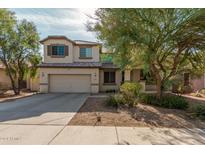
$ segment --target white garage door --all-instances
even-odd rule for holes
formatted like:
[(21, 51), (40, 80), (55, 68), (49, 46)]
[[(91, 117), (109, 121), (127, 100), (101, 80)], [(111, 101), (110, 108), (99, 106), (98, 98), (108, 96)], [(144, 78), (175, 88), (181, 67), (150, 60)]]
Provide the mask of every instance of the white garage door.
[(50, 75), (49, 84), (49, 91), (52, 92), (57, 92), (74, 93), (90, 93), (91, 91), (91, 76), (89, 75)]

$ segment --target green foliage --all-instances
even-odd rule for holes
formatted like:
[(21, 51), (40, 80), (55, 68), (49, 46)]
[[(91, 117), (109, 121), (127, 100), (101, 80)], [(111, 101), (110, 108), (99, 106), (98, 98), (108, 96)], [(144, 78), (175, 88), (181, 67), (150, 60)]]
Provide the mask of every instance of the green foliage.
[(100, 61), (103, 62), (113, 62), (113, 54), (109, 53), (101, 53), (100, 56)]
[(120, 104), (123, 104), (123, 99), (122, 95), (118, 94), (114, 94), (116, 95), (111, 95), (107, 98), (106, 103), (108, 106), (117, 107), (115, 108), (119, 107)]
[(203, 120), (205, 120), (205, 105), (197, 105), (195, 106), (194, 106), (192, 110), (193, 114)]
[(188, 103), (183, 97), (179, 96), (172, 95), (168, 96), (169, 95), (165, 96), (164, 96), (160, 99), (155, 96), (157, 95), (145, 94), (141, 96), (141, 98), (142, 102), (148, 104), (161, 107), (173, 109), (181, 109), (183, 110), (188, 108)]
[(22, 83), (26, 76), (28, 72), (31, 73), (31, 76), (34, 76), (37, 68), (37, 66), (41, 61), (41, 57), (39, 51), (39, 35), (36, 28), (35, 24), (26, 20), (25, 19), (17, 22), (15, 19), (16, 18), (14, 14), (8, 10), (4, 9), (0, 9), (0, 21), (4, 21), (0, 23), (0, 29), (1, 27), (0, 36), (1, 36), (0, 43), (0, 59), (5, 66), (7, 74), (9, 75), (11, 81), (12, 87), (16, 95), (20, 93)]
[(137, 104), (137, 98), (138, 98), (140, 94), (140, 90), (142, 89), (142, 85), (140, 83), (134, 82), (127, 82), (123, 83), (120, 87), (120, 91), (123, 97), (123, 100), (125, 104), (128, 104), (128, 106), (132, 107)]
[(138, 97), (140, 93), (141, 88), (142, 90), (142, 85), (140, 83), (136, 82), (127, 82), (123, 83), (120, 87), (120, 91), (122, 94), (126, 93), (124, 94), (131, 93), (136, 96)]
[(191, 73), (203, 74), (205, 70), (205, 44), (204, 46), (205, 38), (205, 9), (138, 9), (97, 9), (95, 16), (96, 21), (88, 23), (88, 29), (97, 32), (98, 38), (105, 42), (105, 45), (114, 50), (114, 58), (121, 68), (135, 67), (140, 65), (146, 67), (157, 82), (158, 92), (159, 97), (161, 93), (161, 90), (166, 82), (177, 74), (184, 72), (186, 70), (190, 70)]

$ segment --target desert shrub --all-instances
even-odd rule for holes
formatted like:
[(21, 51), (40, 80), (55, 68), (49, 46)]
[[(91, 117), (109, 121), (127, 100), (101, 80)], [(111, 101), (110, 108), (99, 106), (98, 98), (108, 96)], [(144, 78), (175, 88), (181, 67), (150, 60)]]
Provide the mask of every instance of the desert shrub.
[(193, 91), (192, 86), (190, 85), (186, 85), (180, 84), (178, 88), (178, 92), (183, 94), (190, 93)]
[(197, 105), (193, 107), (192, 111), (195, 116), (201, 118), (199, 119), (205, 120), (205, 105)]
[(119, 107), (120, 104), (123, 104), (123, 100), (121, 95), (119, 94), (114, 94), (116, 95), (111, 95), (107, 98), (106, 103), (108, 106), (117, 107), (115, 108)]
[(172, 92), (177, 93), (179, 93), (184, 94), (193, 92), (193, 90), (192, 85), (183, 85), (185, 84), (181, 81), (175, 81), (172, 85)]
[(136, 105), (137, 103), (137, 98), (138, 98), (140, 94), (140, 90), (142, 89), (142, 85), (140, 83), (134, 82), (126, 82), (120, 86), (120, 91), (123, 97), (123, 102), (129, 106), (132, 107)]
[(201, 94), (205, 95), (205, 88), (203, 88), (198, 92)]
[(196, 97), (203, 97), (201, 93), (197, 92), (193, 93), (192, 93), (189, 95)]
[(120, 87), (120, 92), (123, 93), (131, 93), (136, 96), (139, 96), (140, 92), (141, 88), (142, 90), (142, 85), (140, 83), (136, 82), (127, 82), (123, 83)]
[(144, 103), (157, 106), (166, 108), (175, 109), (181, 109), (183, 110), (188, 108), (188, 103), (184, 98), (180, 96), (168, 95), (164, 96), (160, 99), (159, 99), (155, 96), (157, 95), (145, 94), (141, 96), (141, 101)]

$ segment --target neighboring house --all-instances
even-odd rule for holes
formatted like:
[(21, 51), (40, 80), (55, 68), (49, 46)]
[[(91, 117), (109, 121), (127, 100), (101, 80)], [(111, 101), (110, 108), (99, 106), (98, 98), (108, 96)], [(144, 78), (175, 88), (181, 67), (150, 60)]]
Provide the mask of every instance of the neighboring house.
[(119, 87), (123, 81), (140, 81), (140, 69), (131, 70), (133, 71), (128, 70), (121, 72), (119, 68), (111, 63), (100, 63), (100, 52), (102, 47), (100, 43), (78, 40), (71, 40), (64, 36), (48, 36), (48, 37), (40, 41), (44, 46), (44, 59), (43, 63), (39, 66), (40, 84), (40, 92), (44, 93), (51, 92), (89, 93), (94, 93), (110, 91), (118, 91)]
[(11, 88), (11, 84), (9, 76), (6, 74), (4, 65), (1, 63), (0, 64), (0, 89), (7, 89)]

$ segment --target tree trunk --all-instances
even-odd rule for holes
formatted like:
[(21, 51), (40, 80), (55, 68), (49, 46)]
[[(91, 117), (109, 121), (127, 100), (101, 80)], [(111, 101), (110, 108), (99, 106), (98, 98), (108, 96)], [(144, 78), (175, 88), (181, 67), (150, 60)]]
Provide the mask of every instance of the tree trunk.
[(6, 66), (7, 72), (9, 76), (11, 82), (12, 90), (13, 90), (15, 95), (19, 95), (19, 94), (15, 85), (15, 82), (11, 74), (9, 66), (10, 65), (6, 64), (8, 63), (3, 61), (4, 65)]
[(156, 81), (157, 93), (157, 98), (160, 99), (161, 99), (162, 95), (162, 81), (159, 71), (154, 64), (149, 65), (151, 66), (150, 69), (151, 67), (151, 72)]
[(20, 80), (22, 79), (18, 79), (18, 86), (17, 90), (18, 94), (20, 94), (22, 81)]
[(162, 84), (161, 80), (157, 80), (156, 84), (157, 83), (156, 85), (157, 89), (157, 98), (160, 99), (161, 99), (162, 95)]

